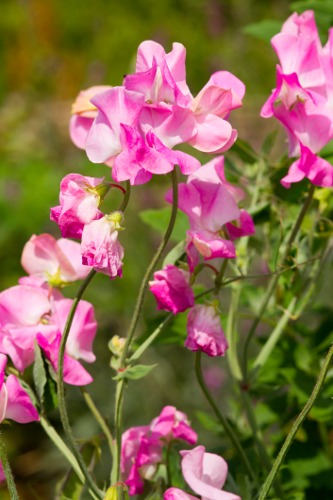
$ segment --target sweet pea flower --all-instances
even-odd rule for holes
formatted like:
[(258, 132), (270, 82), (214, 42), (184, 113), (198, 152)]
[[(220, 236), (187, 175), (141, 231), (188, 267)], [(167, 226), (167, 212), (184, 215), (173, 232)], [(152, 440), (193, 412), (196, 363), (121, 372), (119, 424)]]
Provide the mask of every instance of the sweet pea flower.
[(28, 274), (37, 278), (41, 278), (43, 282), (47, 282), (52, 286), (59, 287), (77, 280), (84, 279), (88, 274), (90, 270), (88, 266), (83, 266), (81, 262), (80, 244), (64, 238), (57, 240), (49, 234), (42, 234), (38, 236), (33, 235), (24, 247), (21, 260), (22, 266)]
[(60, 205), (52, 208), (51, 207), (50, 218), (58, 224), (63, 237), (79, 238), (81, 237), (84, 225), (89, 223), (94, 220), (100, 219), (103, 215), (98, 209), (101, 202), (109, 187), (104, 182), (104, 178), (95, 178), (73, 173), (63, 177), (60, 186)]
[(121, 471), (123, 479), (128, 487), (130, 496), (140, 494), (144, 491), (144, 480), (153, 478), (158, 466), (162, 461), (163, 447), (172, 440), (177, 439), (183, 440), (193, 445), (197, 439), (197, 435), (189, 425), (187, 417), (184, 413), (178, 411), (175, 407), (167, 406), (162, 411), (158, 418), (153, 420), (149, 426), (134, 427), (127, 430), (122, 437), (121, 464)]
[(154, 279), (148, 283), (150, 290), (154, 295), (157, 301), (157, 306), (159, 310), (161, 309), (172, 312), (174, 314), (185, 311), (185, 310), (194, 305), (194, 294), (189, 282), (190, 276), (188, 272), (170, 264), (168, 264), (164, 269), (154, 273)]
[[(189, 218), (190, 228), (187, 232), (187, 238), (186, 251), (191, 272), (199, 262), (199, 254), (206, 260), (217, 258), (235, 258), (236, 254), (234, 243), (230, 240), (238, 237), (253, 234), (254, 226), (251, 216), (238, 208), (237, 202), (243, 195), (242, 190), (233, 187), (225, 179), (223, 168), (223, 160), (215, 160), (205, 165), (190, 175), (186, 184), (179, 184), (179, 207)], [(166, 196), (166, 201), (172, 202), (172, 193), (170, 190)], [(236, 220), (237, 226), (229, 224)]]
[[(50, 344), (54, 341), (59, 333), (62, 334), (72, 303), (72, 299), (63, 299), (60, 294), (54, 299), (45, 289), (34, 286), (19, 285), (0, 292), (0, 352), (10, 356), (15, 367), (21, 372), (34, 361), (34, 342), (37, 334), (42, 335)], [(95, 357), (92, 351), (92, 344), (96, 333), (97, 325), (94, 316), (94, 310), (92, 305), (85, 301), (80, 301), (76, 311), (66, 347), (66, 354), (76, 359), (82, 359), (88, 362), (93, 362)]]
[(151, 434), (158, 436), (168, 442), (174, 439), (180, 439), (192, 445), (196, 443), (197, 439), (197, 434), (190, 426), (187, 415), (185, 413), (178, 411), (174, 406), (165, 406), (158, 417), (151, 422), (150, 427)]
[(91, 266), (97, 271), (102, 272), (109, 275), (112, 280), (118, 276), (122, 277), (122, 259), (124, 255), (124, 249), (118, 241), (118, 230), (121, 229), (120, 223), (122, 222), (123, 216), (121, 212), (114, 212), (84, 226), (81, 245), (82, 263), (85, 265)]
[[(183, 457), (181, 465), (182, 471), (184, 478), (187, 483), (195, 493), (201, 496), (202, 500), (241, 500), (239, 496), (235, 494), (221, 490), (226, 480), (228, 472), (228, 466), (225, 460), (216, 454), (206, 453), (204, 446), (198, 446), (192, 450), (181, 451), (180, 453)], [(186, 493), (177, 488), (170, 488), (164, 494), (164, 500), (191, 500), (196, 497)]]
[(97, 114), (97, 109), (93, 103), (92, 105), (91, 99), (96, 95), (112, 88), (113, 87), (101, 85), (102, 86), (93, 86), (85, 90), (81, 91), (75, 100), (72, 106), (72, 116), (70, 122), (70, 135), (73, 142), (79, 149), (84, 149), (87, 136), (94, 120)]
[(211, 357), (224, 356), (228, 346), (228, 344), (221, 325), (220, 316), (215, 305), (205, 305), (197, 304), (189, 312), (187, 324), (187, 338), (184, 345), (191, 350), (194, 351), (200, 350)]
[[(27, 423), (39, 420), (39, 416), (37, 411), (33, 404), (29, 395), (21, 386), (17, 377), (11, 374), (5, 379), (5, 369), (7, 362), (7, 358), (4, 354), (0, 354), (0, 423), (5, 419), (10, 419), (20, 423)], [(3, 477), (0, 471), (0, 481)]]

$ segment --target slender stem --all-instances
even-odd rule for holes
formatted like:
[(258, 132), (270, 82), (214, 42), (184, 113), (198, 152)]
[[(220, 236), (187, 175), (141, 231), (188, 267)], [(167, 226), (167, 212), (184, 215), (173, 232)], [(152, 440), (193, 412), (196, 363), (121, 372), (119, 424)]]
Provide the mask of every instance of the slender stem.
[(232, 287), (231, 296), (231, 301), (228, 314), (227, 321), (226, 336), (228, 343), (229, 348), (227, 355), (227, 360), (231, 373), (236, 380), (241, 380), (242, 376), (241, 368), (240, 367), (237, 353), (238, 331), (236, 330), (237, 326), (237, 314), (240, 297), (241, 290), (239, 286), (237, 287)]
[(93, 400), (88, 392), (85, 387), (81, 387), (81, 392), (86, 403), (92, 414), (97, 422), (104, 433), (107, 440), (111, 456), (113, 456), (113, 440), (111, 432), (103, 417), (96, 406)]
[(201, 351), (197, 351), (195, 357), (195, 371), (198, 382), (202, 391), (215, 414), (235, 448), (236, 448), (245, 467), (249, 475), (254, 482), (258, 482), (256, 476), (237, 436), (225, 417), (220, 411), (216, 404), (207, 387), (202, 373), (201, 362)]
[[(178, 185), (176, 168), (172, 172), (172, 181), (173, 199), (171, 215), (167, 229), (162, 241), (158, 248), (147, 269), (142, 280), (130, 325), (128, 331), (123, 351), (120, 360), (120, 368), (124, 369), (126, 365), (126, 358), (131, 347), (135, 332), (143, 305), (146, 291), (147, 291), (149, 279), (169, 240), (175, 224), (178, 207)], [(116, 392), (115, 415), (115, 431), (116, 437), (114, 459), (111, 475), (112, 483), (116, 482), (120, 480), (120, 465), (121, 443), (121, 424), (124, 384), (124, 380), (122, 379), (117, 382)]]
[(68, 338), (76, 310), (84, 292), (95, 275), (96, 271), (92, 270), (83, 282), (80, 287), (76, 297), (73, 301), (66, 323), (61, 340), (58, 358), (57, 388), (58, 396), (60, 417), (69, 446), (79, 465), (84, 476), (88, 486), (98, 498), (103, 499), (103, 494), (98, 488), (87, 468), (83, 458), (80, 452), (71, 428), (67, 411), (65, 399), (65, 387), (63, 377), (64, 363), (64, 359), (66, 343)]
[(41, 416), (40, 418), (40, 422), (44, 430), (48, 436), (52, 441), (67, 460), (72, 467), (75, 472), (82, 483), (84, 483), (85, 479), (82, 473), (77, 461), (72, 453), (54, 428), (46, 418)]
[(130, 198), (131, 190), (131, 186), (129, 181), (126, 181), (126, 188), (122, 202), (118, 210), (122, 212), (124, 212), (128, 204)]
[[(248, 369), (247, 364), (249, 346), (264, 313), (277, 285), (279, 278), (279, 274), (275, 274), (269, 284), (256, 317), (252, 324), (244, 344), (244, 348), (242, 362), (243, 380), (246, 385), (248, 381)], [(292, 245), (297, 235), (313, 197), (315, 186), (311, 184), (307, 197), (300, 211), (289, 237), (285, 249), (281, 258), (280, 265), (284, 265)]]
[(2, 437), (2, 432), (0, 435), (0, 458), (3, 468), (5, 475), (8, 488), (10, 495), (11, 500), (19, 500), (19, 495), (18, 495), (14, 479), (8, 459)]
[(295, 436), (304, 420), (313, 406), (325, 380), (326, 375), (333, 356), (333, 344), (328, 352), (316, 383), (311, 395), (301, 412), (294, 422), (290, 431), (286, 438), (284, 443), (274, 463), (270, 473), (264, 483), (259, 495), (258, 500), (264, 500), (267, 496), (269, 491), (283, 461), (292, 443)]
[(173, 199), (172, 210), (169, 224), (163, 239), (146, 271), (141, 284), (137, 300), (129, 328), (121, 358), (120, 365), (123, 367), (134, 336), (135, 330), (139, 319), (150, 277), (167, 244), (169, 240), (173, 230), (177, 214), (178, 204), (178, 187), (176, 170), (172, 170)]
[(228, 259), (224, 259), (221, 266), (220, 270), (217, 275), (215, 279), (215, 292), (214, 290), (215, 295), (218, 295), (219, 292), (222, 285), (223, 285), (222, 281), (228, 264)]
[(167, 481), (167, 488), (173, 487), (172, 486), (172, 477), (170, 463), (170, 455), (172, 447), (172, 442), (171, 440), (168, 444), (166, 451), (166, 463)]

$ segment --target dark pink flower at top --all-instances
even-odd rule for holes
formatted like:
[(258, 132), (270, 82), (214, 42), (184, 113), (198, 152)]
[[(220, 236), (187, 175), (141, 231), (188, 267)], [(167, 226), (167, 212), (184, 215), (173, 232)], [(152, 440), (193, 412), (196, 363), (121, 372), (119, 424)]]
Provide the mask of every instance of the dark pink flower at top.
[(21, 263), (27, 273), (37, 278), (42, 278), (44, 282), (48, 282), (52, 286), (61, 286), (80, 279), (84, 279), (90, 271), (89, 267), (82, 265), (82, 262), (79, 243), (74, 242), (64, 238), (57, 240), (50, 234), (42, 234), (37, 236), (33, 235), (24, 247), (22, 254)]
[(173, 265), (169, 264), (164, 269), (154, 273), (154, 279), (148, 283), (150, 290), (154, 295), (157, 301), (157, 308), (172, 312), (176, 314), (185, 310), (194, 305), (194, 294), (189, 282), (190, 276), (189, 272), (183, 270)]
[(72, 116), (70, 122), (70, 135), (73, 142), (78, 148), (84, 149), (85, 147), (86, 139), (93, 122), (97, 114), (97, 109), (93, 103), (92, 105), (91, 99), (98, 94), (103, 92), (112, 88), (113, 87), (101, 85), (102, 86), (94, 86), (80, 92), (72, 106)]
[[(17, 377), (11, 374), (5, 379), (5, 369), (7, 361), (7, 357), (3, 354), (0, 354), (0, 423), (5, 419), (10, 419), (20, 423), (27, 423), (39, 420), (39, 416), (37, 411), (33, 404), (29, 395), (21, 386)], [(1, 479), (1, 473), (0, 475), (0, 481)]]
[(228, 344), (221, 325), (220, 316), (214, 305), (203, 305), (199, 304), (194, 306), (189, 312), (187, 326), (187, 338), (185, 342), (186, 347), (193, 351), (201, 350), (203, 352), (212, 357), (223, 356), (228, 348)]
[(102, 217), (104, 215), (98, 209), (107, 188), (106, 184), (104, 184), (104, 178), (95, 178), (73, 173), (63, 177), (60, 186), (60, 206), (51, 208), (50, 218), (58, 224), (63, 237), (80, 238), (84, 225)]
[(103, 273), (109, 275), (111, 279), (122, 276), (122, 261), (124, 254), (124, 250), (118, 240), (118, 230), (121, 229), (120, 224), (123, 218), (122, 212), (113, 212), (113, 213), (89, 224), (85, 225), (82, 235), (81, 249), (82, 261), (84, 265), (92, 266), (95, 270)]

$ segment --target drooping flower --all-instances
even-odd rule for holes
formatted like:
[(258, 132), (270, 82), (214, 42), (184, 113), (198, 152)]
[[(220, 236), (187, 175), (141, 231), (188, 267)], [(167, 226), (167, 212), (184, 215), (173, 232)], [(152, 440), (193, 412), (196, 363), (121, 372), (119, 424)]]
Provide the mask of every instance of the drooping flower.
[(154, 279), (148, 283), (150, 290), (154, 295), (157, 301), (157, 308), (172, 312), (176, 314), (185, 310), (194, 305), (194, 294), (189, 282), (190, 277), (189, 272), (183, 270), (173, 265), (169, 264), (164, 269), (154, 273)]
[(51, 207), (50, 218), (58, 224), (63, 237), (79, 238), (81, 237), (84, 225), (101, 218), (103, 214), (98, 208), (105, 194), (108, 189), (108, 185), (104, 183), (104, 178), (95, 178), (73, 173), (65, 176), (62, 180), (60, 186), (60, 205), (52, 208)]
[(21, 262), (22, 266), (28, 274), (37, 278), (41, 278), (43, 282), (47, 282), (52, 286), (59, 287), (77, 280), (84, 279), (90, 271), (89, 267), (82, 265), (81, 261), (80, 244), (64, 238), (57, 240), (50, 234), (45, 233), (37, 236), (33, 235), (24, 247), (22, 254)]
[(212, 357), (223, 356), (228, 348), (228, 344), (221, 325), (220, 316), (215, 305), (207, 305), (197, 304), (189, 311), (187, 326), (187, 337), (184, 345), (191, 350), (196, 351), (200, 350), (208, 355)]
[(92, 266), (95, 270), (107, 274), (112, 279), (122, 275), (122, 261), (124, 254), (124, 250), (118, 240), (118, 230), (121, 229), (120, 223), (122, 222), (123, 216), (121, 212), (114, 212), (84, 226), (82, 237), (81, 247), (82, 261), (84, 265)]
[(172, 406), (165, 406), (158, 417), (151, 422), (150, 427), (150, 432), (168, 442), (175, 439), (180, 439), (190, 444), (195, 444), (197, 440), (197, 434), (191, 427), (187, 415)]
[[(180, 451), (183, 458), (181, 465), (182, 471), (184, 478), (187, 483), (195, 493), (201, 496), (202, 500), (241, 500), (239, 496), (235, 494), (221, 490), (226, 480), (228, 472), (228, 466), (225, 460), (221, 457), (215, 454), (207, 453), (202, 445), (190, 450)], [(169, 488), (164, 495), (164, 500), (192, 500), (194, 497), (177, 488)]]

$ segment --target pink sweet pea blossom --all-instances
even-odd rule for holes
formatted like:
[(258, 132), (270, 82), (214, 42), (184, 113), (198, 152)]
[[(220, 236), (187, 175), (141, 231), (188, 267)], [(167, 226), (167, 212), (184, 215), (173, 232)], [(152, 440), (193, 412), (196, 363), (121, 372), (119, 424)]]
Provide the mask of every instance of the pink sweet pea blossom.
[(185, 413), (178, 411), (174, 406), (165, 406), (158, 417), (151, 422), (150, 427), (152, 434), (158, 436), (166, 441), (170, 441), (174, 439), (180, 439), (190, 444), (195, 444), (197, 440), (197, 434), (190, 426), (187, 415)]
[[(254, 233), (254, 226), (251, 217), (246, 211), (241, 212), (236, 203), (243, 195), (241, 190), (230, 185), (225, 178), (223, 168), (223, 160), (216, 159), (203, 166), (198, 170), (190, 175), (186, 184), (179, 184), (179, 207), (189, 218), (190, 228), (187, 232), (187, 242), (186, 249), (191, 272), (199, 262), (199, 253), (207, 260), (218, 258), (236, 258), (235, 245), (229, 240)], [(172, 202), (172, 194), (170, 190), (165, 197), (167, 201)], [(229, 224), (236, 220), (237, 226)]]
[(186, 441), (190, 444), (194, 444), (197, 439), (197, 435), (189, 425), (187, 417), (184, 413), (178, 411), (175, 407), (167, 406), (162, 411), (158, 418), (153, 420), (149, 426), (134, 427), (127, 430), (122, 437), (121, 464), (121, 471), (123, 479), (128, 486), (130, 496), (143, 493), (145, 479), (152, 479), (157, 469), (157, 465), (162, 462), (163, 447), (172, 440), (179, 439)]
[[(187, 483), (196, 494), (200, 495), (203, 500), (240, 500), (239, 496), (235, 494), (221, 490), (226, 480), (228, 471), (228, 466), (224, 459), (216, 454), (206, 453), (204, 446), (198, 446), (192, 450), (180, 452), (183, 458), (181, 465), (184, 478)], [(192, 495), (187, 494), (176, 488), (171, 488), (166, 491), (164, 495), (164, 500), (180, 500), (193, 499)]]
[(27, 273), (37, 278), (41, 278), (43, 282), (47, 282), (52, 286), (61, 286), (77, 280), (84, 279), (90, 271), (89, 267), (82, 265), (81, 261), (80, 244), (67, 239), (61, 239), (57, 240), (49, 234), (42, 234), (38, 236), (33, 235), (24, 247), (21, 260), (22, 266)]
[(306, 147), (301, 144), (301, 157), (290, 166), (288, 173), (281, 181), (281, 184), (288, 189), (292, 183), (301, 181), (303, 178), (307, 177), (314, 185), (324, 187), (333, 187), (333, 168), (331, 164), (325, 160), (314, 154)]
[(72, 106), (72, 116), (70, 122), (70, 135), (73, 142), (78, 148), (84, 149), (87, 136), (94, 120), (97, 114), (97, 109), (93, 103), (92, 105), (91, 99), (98, 94), (113, 88), (109, 86), (94, 86), (80, 92)]
[[(62, 333), (72, 304), (72, 300), (61, 298), (60, 293), (56, 298), (50, 297), (47, 290), (34, 286), (20, 285), (8, 289), (0, 293), (0, 352), (10, 356), (14, 365), (21, 372), (34, 361), (34, 343), (37, 333), (41, 334), (50, 344), (56, 339), (57, 335)], [(76, 359), (82, 359), (88, 362), (93, 362), (95, 357), (92, 351), (92, 345), (96, 332), (97, 326), (94, 316), (93, 306), (85, 301), (80, 301), (76, 311), (66, 347), (66, 354)]]
[(112, 279), (122, 275), (122, 259), (124, 255), (124, 249), (118, 241), (118, 230), (121, 229), (120, 224), (123, 218), (122, 212), (113, 212), (113, 213), (89, 224), (85, 225), (82, 235), (81, 250), (83, 264), (91, 266), (97, 271), (107, 274)]
[(186, 347), (193, 351), (201, 350), (203, 352), (212, 357), (223, 356), (228, 348), (228, 344), (221, 325), (220, 316), (214, 305), (203, 305), (199, 304), (194, 306), (189, 312), (187, 326), (187, 338), (185, 342)]
[(157, 301), (157, 308), (172, 312), (176, 314), (185, 310), (194, 305), (194, 294), (189, 282), (190, 277), (189, 272), (183, 270), (173, 265), (169, 264), (164, 269), (154, 273), (154, 280), (149, 282), (149, 286), (150, 290), (154, 295)]
[[(7, 361), (7, 357), (3, 354), (0, 354), (0, 423), (5, 419), (10, 419), (20, 423), (28, 423), (34, 421), (39, 420), (39, 415), (28, 394), (21, 386), (16, 376), (10, 374), (5, 381), (5, 369)], [(1, 473), (0, 475), (0, 481), (1, 479)]]
[(104, 182), (104, 178), (95, 178), (72, 173), (63, 178), (60, 185), (60, 206), (51, 208), (50, 218), (58, 224), (63, 237), (81, 238), (84, 225), (102, 217), (103, 213), (97, 210), (108, 187)]

